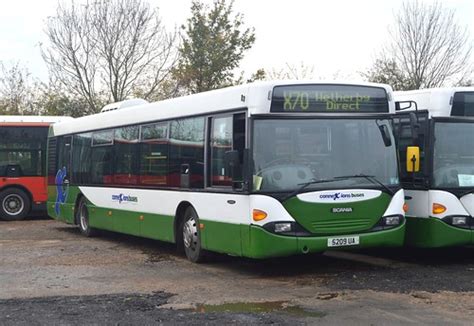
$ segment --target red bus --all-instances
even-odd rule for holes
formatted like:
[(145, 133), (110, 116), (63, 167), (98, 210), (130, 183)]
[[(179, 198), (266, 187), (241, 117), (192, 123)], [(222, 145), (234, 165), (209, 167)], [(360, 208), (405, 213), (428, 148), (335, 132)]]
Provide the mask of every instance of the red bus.
[(72, 118), (66, 117), (36, 116), (0, 116), (0, 219), (7, 220), (22, 220), (31, 212), (45, 213), (47, 197), (46, 162), (46, 152), (49, 124)]

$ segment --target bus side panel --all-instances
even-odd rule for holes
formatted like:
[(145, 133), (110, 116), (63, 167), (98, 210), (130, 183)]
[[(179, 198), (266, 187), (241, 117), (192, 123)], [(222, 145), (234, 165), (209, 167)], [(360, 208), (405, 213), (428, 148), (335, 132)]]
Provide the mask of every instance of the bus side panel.
[(249, 209), (248, 196), (244, 195), (195, 192), (169, 191), (165, 190), (94, 187), (80, 187), (80, 191), (89, 201), (89, 207), (90, 223), (92, 227), (116, 231), (123, 233), (131, 234), (159, 240), (174, 242), (174, 221), (177, 208), (181, 203), (186, 202), (192, 205), (197, 213), (203, 226), (201, 230), (203, 238), (203, 248), (236, 255), (242, 255), (241, 240), (241, 224), (249, 223)]
[(462, 229), (451, 226), (437, 218), (429, 217), (430, 218), (407, 217), (406, 245), (427, 248), (432, 248), (452, 246), (465, 245), (472, 243), (471, 239), (473, 232), (470, 230)]
[(46, 177), (24, 177), (18, 178), (2, 177), (0, 180), (0, 189), (9, 186), (19, 186), (24, 188), (28, 190), (32, 197), (33, 202), (43, 202), (43, 203), (47, 201), (46, 182)]
[(170, 242), (175, 242), (174, 233), (174, 216), (154, 214), (147, 213), (143, 213), (137, 217), (142, 220), (140, 227), (140, 235), (144, 237), (159, 240)]
[(204, 247), (205, 249), (217, 252), (225, 253), (233, 255), (242, 256), (242, 250), (241, 231), (242, 225), (200, 219), (200, 223), (204, 225), (204, 228), (200, 231), (205, 240)]
[[(442, 218), (452, 216), (470, 216), (470, 213), (457, 197), (450, 193), (445, 191), (435, 190), (427, 191), (406, 191), (411, 198), (409, 202), (409, 210), (407, 218), (407, 224), (406, 245), (413, 246), (431, 248), (464, 245), (472, 244), (472, 230), (463, 228), (455, 227), (442, 220)], [(435, 203), (440, 204), (446, 207), (446, 211), (439, 214), (434, 214), (431, 209)]]
[(113, 220), (113, 230), (117, 232), (125, 233), (136, 236), (140, 236), (142, 232), (140, 232), (142, 220), (144, 220), (144, 216), (136, 212), (131, 212), (123, 210), (109, 210), (106, 215)]
[(407, 217), (413, 216), (420, 217), (426, 217), (430, 216), (429, 197), (429, 191), (425, 190), (416, 190), (406, 189), (405, 192), (407, 198), (406, 202), (408, 205), (408, 210), (406, 213)]
[[(64, 187), (57, 185), (48, 185), (48, 215), (53, 218), (57, 220), (63, 221), (70, 224), (74, 224), (75, 220), (75, 208), (76, 200), (80, 192), (78, 187), (68, 185)], [(57, 187), (62, 187), (61, 190)]]

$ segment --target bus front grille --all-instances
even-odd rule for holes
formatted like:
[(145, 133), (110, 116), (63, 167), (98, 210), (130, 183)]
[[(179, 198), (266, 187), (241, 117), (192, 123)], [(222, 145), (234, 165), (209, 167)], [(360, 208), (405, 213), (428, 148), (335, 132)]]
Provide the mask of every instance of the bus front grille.
[(315, 221), (311, 223), (311, 232), (316, 233), (337, 233), (356, 232), (360, 231), (365, 230), (371, 227), (372, 220), (368, 218), (361, 218), (357, 219), (345, 219), (329, 220)]

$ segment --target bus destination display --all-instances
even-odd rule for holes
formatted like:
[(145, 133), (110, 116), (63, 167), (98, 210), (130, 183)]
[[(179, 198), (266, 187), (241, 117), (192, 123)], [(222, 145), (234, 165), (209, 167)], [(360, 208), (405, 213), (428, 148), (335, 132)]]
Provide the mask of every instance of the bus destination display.
[(343, 85), (286, 85), (288, 86), (274, 86), (270, 111), (273, 112), (327, 112), (325, 113), (352, 112), (377, 113), (389, 112), (386, 90), (378, 87)]

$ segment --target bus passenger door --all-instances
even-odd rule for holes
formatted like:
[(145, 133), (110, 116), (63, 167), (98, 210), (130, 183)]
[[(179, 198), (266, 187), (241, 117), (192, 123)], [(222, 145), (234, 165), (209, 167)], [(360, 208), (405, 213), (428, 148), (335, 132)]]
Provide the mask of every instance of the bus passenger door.
[[(241, 195), (243, 184), (243, 155), (246, 144), (245, 140), (246, 118), (244, 113), (236, 113), (216, 116), (210, 119), (208, 150), (207, 186), (218, 193), (209, 195), (214, 203), (207, 213), (202, 212), (209, 220), (204, 229), (204, 241), (207, 249), (219, 251), (226, 247), (226, 252), (238, 255), (242, 255), (241, 226), (242, 222), (248, 213), (248, 208), (245, 204), (246, 196)], [(228, 157), (232, 157), (233, 164), (228, 164)]]

